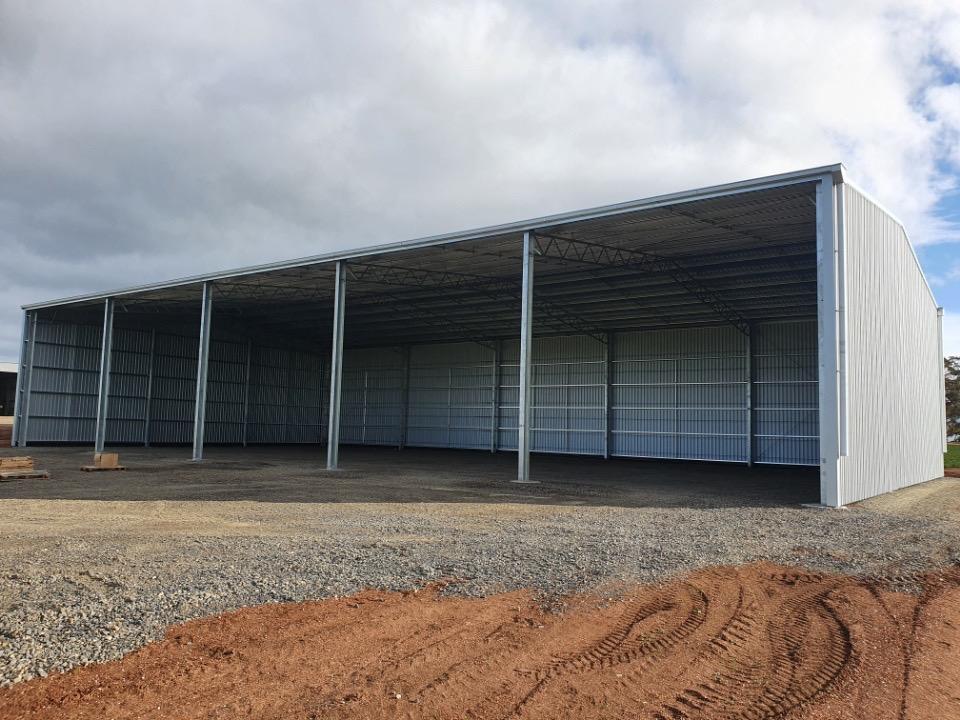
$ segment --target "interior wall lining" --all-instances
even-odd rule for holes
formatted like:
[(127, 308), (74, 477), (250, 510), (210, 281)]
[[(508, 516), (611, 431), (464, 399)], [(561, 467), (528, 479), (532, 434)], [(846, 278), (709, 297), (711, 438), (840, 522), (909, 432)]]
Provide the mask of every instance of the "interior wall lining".
[[(609, 417), (612, 456), (745, 462), (750, 461), (747, 338), (730, 326), (613, 333)], [(410, 345), (408, 391), (403, 347), (345, 350), (340, 436), (344, 444), (355, 444), (515, 450), (519, 391), (518, 340), (502, 341), (499, 368), (492, 347), (469, 342)], [(325, 443), (328, 388), (326, 354), (250, 345), (244, 340), (216, 339), (211, 343), (206, 438), (210, 444)], [(758, 324), (754, 330), (754, 462), (776, 464), (817, 464), (816, 333), (813, 320)], [(557, 454), (604, 455), (607, 430), (607, 349), (599, 339), (582, 335), (535, 337), (533, 353), (532, 451)], [(92, 440), (96, 411), (96, 379), (100, 332), (96, 327), (41, 323), (38, 336), (36, 402), (30, 425), (30, 442), (86, 442)], [(196, 338), (158, 333), (153, 356), (150, 443), (187, 444), (192, 440), (197, 348)], [(114, 342), (108, 443), (143, 442), (150, 333), (117, 328)], [(248, 346), (250, 378), (245, 435), (243, 421)]]

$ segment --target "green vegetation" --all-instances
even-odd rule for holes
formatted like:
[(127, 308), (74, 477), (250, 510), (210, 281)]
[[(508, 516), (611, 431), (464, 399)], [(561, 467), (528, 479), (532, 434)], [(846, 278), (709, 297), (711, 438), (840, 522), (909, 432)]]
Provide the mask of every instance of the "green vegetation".
[(960, 444), (949, 444), (947, 453), (944, 456), (944, 466), (947, 468), (960, 468)]
[(960, 436), (960, 355), (944, 358), (944, 376), (946, 411), (946, 434), (948, 438)]

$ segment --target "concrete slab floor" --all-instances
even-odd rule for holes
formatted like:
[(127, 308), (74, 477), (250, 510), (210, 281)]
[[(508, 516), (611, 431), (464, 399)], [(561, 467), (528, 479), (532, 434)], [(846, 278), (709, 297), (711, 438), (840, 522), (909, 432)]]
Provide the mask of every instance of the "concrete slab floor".
[(91, 447), (40, 447), (0, 450), (0, 455), (29, 454), (35, 458), (37, 467), (49, 471), (50, 480), (0, 483), (0, 499), (151, 500), (243, 500), (265, 502), (373, 502), (508, 503), (637, 507), (722, 507), (791, 506), (820, 500), (817, 469), (697, 462), (585, 457), (535, 454), (531, 459), (532, 475), (540, 484), (516, 485), (516, 453), (414, 448), (405, 449), (347, 446), (341, 448), (341, 470), (326, 471), (324, 448), (315, 446), (208, 447), (202, 463), (190, 463), (188, 447), (145, 448), (116, 447), (126, 471), (89, 473), (79, 470), (92, 459)]

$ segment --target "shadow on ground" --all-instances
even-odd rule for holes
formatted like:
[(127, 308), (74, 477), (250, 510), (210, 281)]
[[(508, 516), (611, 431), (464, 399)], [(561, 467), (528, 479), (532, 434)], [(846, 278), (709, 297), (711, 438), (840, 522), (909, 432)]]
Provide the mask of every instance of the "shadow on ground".
[(84, 473), (79, 468), (92, 460), (90, 448), (38, 447), (19, 450), (0, 449), (0, 455), (29, 454), (35, 458), (37, 467), (50, 472), (48, 480), (19, 480), (0, 484), (0, 498), (147, 501), (197, 500), (324, 503), (438, 502), (455, 503), (505, 503), (637, 507), (714, 507), (789, 506), (819, 500), (818, 474), (815, 468), (790, 468), (681, 461), (665, 461), (546, 455), (532, 457), (532, 474), (540, 484), (519, 485), (510, 481), (516, 477), (516, 454), (458, 450), (346, 447), (341, 450), (341, 471), (327, 471), (322, 447), (208, 448), (203, 463), (189, 462), (189, 448), (116, 448), (127, 471)]

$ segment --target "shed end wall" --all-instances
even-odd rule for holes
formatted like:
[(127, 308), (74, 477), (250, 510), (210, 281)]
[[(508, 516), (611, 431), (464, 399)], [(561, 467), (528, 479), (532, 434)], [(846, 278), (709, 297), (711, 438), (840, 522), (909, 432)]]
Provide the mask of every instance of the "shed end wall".
[(847, 376), (849, 452), (839, 460), (839, 503), (848, 503), (943, 476), (941, 380), (942, 366), (939, 343), (937, 309), (904, 229), (893, 217), (847, 182), (842, 186), (846, 251)]

